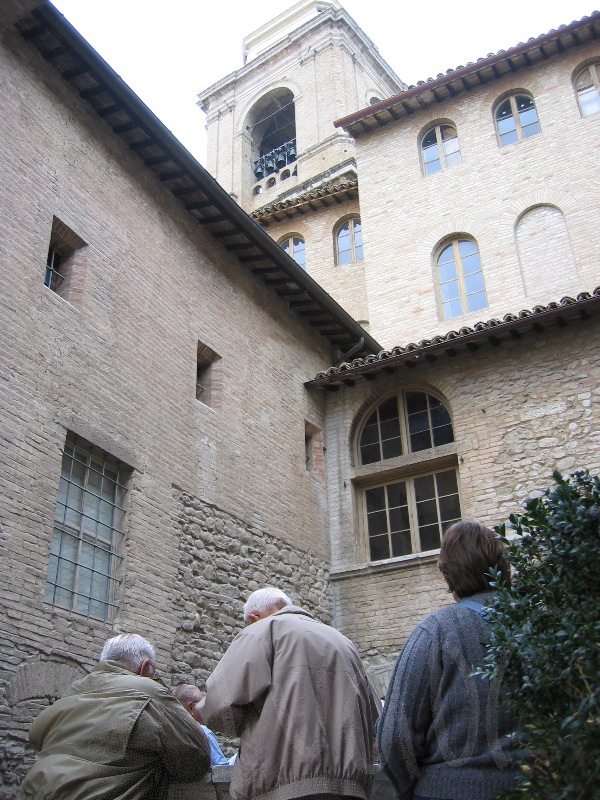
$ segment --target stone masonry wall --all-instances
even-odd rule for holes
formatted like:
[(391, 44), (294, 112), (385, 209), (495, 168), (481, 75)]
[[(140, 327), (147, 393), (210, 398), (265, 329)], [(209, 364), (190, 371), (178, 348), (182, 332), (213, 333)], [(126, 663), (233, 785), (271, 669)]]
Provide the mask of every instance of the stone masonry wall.
[(295, 603), (307, 609), (323, 622), (330, 622), (331, 616), (327, 565), (320, 559), (288, 544), (284, 544), (264, 529), (240, 519), (188, 493), (175, 491), (180, 537), (179, 549), (180, 563), (176, 585), (176, 606), (179, 618), (172, 652), (171, 680), (173, 684), (191, 682), (203, 687), (206, 679), (235, 636), (243, 627), (242, 607), (250, 592), (265, 586), (275, 585), (287, 593)]
[[(526, 498), (537, 495), (552, 484), (552, 471), (558, 470), (567, 475), (578, 469), (600, 472), (600, 367), (597, 356), (600, 339), (600, 317), (597, 313), (585, 321), (573, 319), (564, 326), (524, 334), (519, 342), (503, 340), (496, 348), (486, 343), (476, 353), (460, 349), (453, 358), (442, 356), (433, 363), (423, 363), (410, 370), (401, 364), (390, 374), (380, 373), (373, 379), (328, 393), (327, 459), (332, 560), (331, 576), (336, 626), (354, 642), (384, 689), (394, 658), (419, 619), (451, 600), (437, 569), (437, 555), (401, 557), (370, 563), (360, 500), (362, 487), (392, 479), (397, 475), (419, 475), (440, 467), (434, 459), (444, 457), (448, 466), (457, 465), (463, 519), (476, 519), (491, 527), (506, 521), (511, 513), (520, 511)], [(431, 391), (443, 399), (452, 415), (455, 443), (361, 467), (356, 462), (355, 440), (361, 422), (374, 406), (399, 390)]]

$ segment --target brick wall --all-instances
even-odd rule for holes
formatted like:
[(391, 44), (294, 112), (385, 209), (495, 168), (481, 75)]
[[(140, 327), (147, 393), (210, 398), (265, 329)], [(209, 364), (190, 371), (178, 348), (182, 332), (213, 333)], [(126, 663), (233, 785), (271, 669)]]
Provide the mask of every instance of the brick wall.
[[(3, 166), (0, 201), (4, 223), (0, 369), (1, 462), (0, 521), (2, 636), (0, 644), (0, 737), (6, 743), (0, 763), (0, 797), (11, 797), (22, 772), (28, 727), (35, 714), (97, 660), (103, 641), (116, 631), (138, 631), (156, 644), (160, 671), (168, 676), (183, 645), (183, 633), (192, 613), (208, 614), (201, 666), (203, 676), (225, 646), (215, 632), (230, 619), (229, 609), (215, 610), (215, 594), (228, 592), (237, 611), (244, 594), (255, 583), (284, 581), (286, 587), (326, 616), (329, 610), (325, 579), (328, 563), (324, 475), (306, 468), (305, 424), (324, 429), (322, 397), (308, 395), (302, 384), (329, 363), (329, 343), (305, 325), (190, 217), (111, 132), (16, 33), (7, 33), (2, 43), (0, 137)], [(128, 495), (122, 584), (118, 593), (119, 610), (109, 624), (51, 608), (43, 600), (62, 452), (67, 431), (75, 432), (133, 468)], [(210, 510), (214, 523), (215, 585), (228, 584), (213, 591), (210, 577), (186, 583), (182, 496)], [(45, 265), (55, 217), (81, 240), (76, 306), (43, 285)], [(198, 342), (220, 355), (220, 402), (211, 407), (195, 399)], [(239, 536), (248, 550), (244, 560), (231, 544)]]
[[(573, 50), (430, 107), (357, 140), (357, 159), (365, 248), (372, 268), (365, 273), (372, 334), (386, 347), (403, 344), (467, 325), (596, 287), (598, 280), (597, 270), (600, 248), (595, 221), (599, 210), (600, 186), (596, 166), (600, 135), (600, 116), (581, 117), (571, 80), (577, 68), (600, 55), (599, 44), (590, 44)], [(483, 310), (446, 320), (440, 318), (435, 290), (434, 257), (437, 244), (451, 234), (469, 234), (478, 241), (489, 306)], [(515, 229), (524, 213), (538, 205), (562, 212), (565, 232), (556, 238), (556, 225), (549, 227), (538, 214), (535, 231), (529, 230), (528, 236), (551, 237), (553, 258), (548, 263), (541, 279), (528, 280), (522, 271)], [(523, 141), (499, 148), (492, 113), (497, 98), (518, 90), (533, 95), (542, 132)], [(420, 164), (419, 139), (433, 124), (450, 121), (457, 129), (463, 163), (424, 177)], [(564, 253), (558, 269), (551, 266), (559, 250)]]

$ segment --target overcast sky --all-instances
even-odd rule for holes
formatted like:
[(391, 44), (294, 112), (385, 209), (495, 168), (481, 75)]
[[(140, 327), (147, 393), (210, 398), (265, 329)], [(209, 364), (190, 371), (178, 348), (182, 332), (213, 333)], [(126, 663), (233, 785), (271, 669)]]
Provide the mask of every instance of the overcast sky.
[[(147, 0), (54, 0), (54, 4), (167, 126), (201, 162), (205, 162), (204, 114), (196, 105), (197, 93), (242, 66), (242, 38), (294, 4), (291, 0)], [(410, 84), (522, 42), (589, 14), (594, 10), (593, 0), (503, 0), (493, 3), (482, 0), (415, 0), (341, 0), (344, 6), (401, 79)]]

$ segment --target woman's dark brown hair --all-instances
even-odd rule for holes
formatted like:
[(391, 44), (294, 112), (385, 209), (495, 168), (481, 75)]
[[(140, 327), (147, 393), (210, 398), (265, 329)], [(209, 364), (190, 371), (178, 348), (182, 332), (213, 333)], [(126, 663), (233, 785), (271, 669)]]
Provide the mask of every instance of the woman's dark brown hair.
[(443, 535), (438, 565), (446, 581), (449, 590), (461, 598), (490, 589), (490, 570), (494, 567), (498, 572), (499, 578), (504, 585), (510, 585), (510, 568), (503, 555), (504, 548), (494, 532), (480, 523), (473, 521), (462, 521), (452, 525)]

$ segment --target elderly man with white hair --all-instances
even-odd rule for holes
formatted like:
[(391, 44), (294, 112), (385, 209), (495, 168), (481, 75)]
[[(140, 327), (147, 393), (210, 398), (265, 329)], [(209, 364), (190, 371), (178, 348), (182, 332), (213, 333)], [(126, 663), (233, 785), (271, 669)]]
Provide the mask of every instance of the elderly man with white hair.
[(206, 724), (225, 734), (241, 737), (240, 753), (233, 769), (229, 796), (234, 800), (292, 800), (296, 798), (366, 798), (371, 781), (374, 729), (380, 706), (354, 645), (335, 629), (318, 621), (308, 612), (294, 605), (289, 597), (274, 587), (266, 587), (251, 594), (244, 607), (245, 628), (234, 640), (208, 680), (201, 712)]
[(117, 800), (158, 800), (166, 797), (169, 783), (199, 781), (210, 768), (210, 749), (206, 737), (179, 702), (165, 687), (154, 679), (156, 660), (153, 646), (138, 634), (121, 634), (105, 642), (98, 665), (86, 676), (73, 683), (67, 693), (37, 717), (30, 730), (30, 741), (38, 756), (21, 786), (19, 796), (23, 800)]

